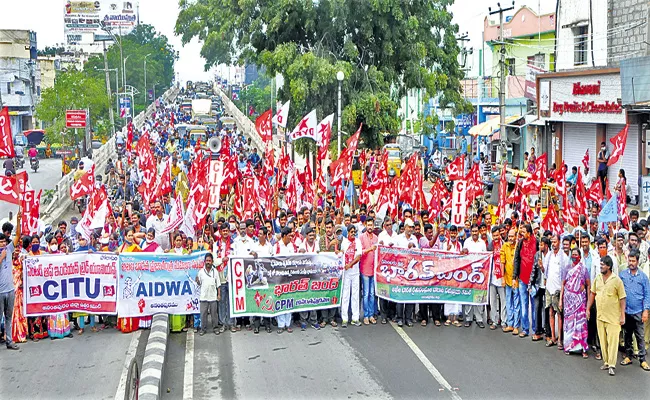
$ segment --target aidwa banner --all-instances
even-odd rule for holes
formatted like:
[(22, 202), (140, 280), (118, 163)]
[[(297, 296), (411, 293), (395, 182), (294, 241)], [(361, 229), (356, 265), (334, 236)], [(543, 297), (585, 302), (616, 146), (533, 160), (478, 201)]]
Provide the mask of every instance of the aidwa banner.
[(400, 303), (453, 303), (479, 305), (488, 304), (488, 289), (492, 257), (492, 253), (474, 253), (464, 254), (432, 250), (403, 249), (383, 246), (379, 246), (376, 253), (375, 286), (377, 297)]
[(231, 316), (274, 316), (292, 312), (339, 307), (341, 291), (343, 265), (341, 259), (333, 253), (322, 253), (318, 254), (301, 254), (289, 256), (251, 258), (231, 258), (230, 263), (229, 284), (230, 308)]
[(96, 314), (116, 314), (117, 288), (118, 256), (111, 253), (74, 253), (67, 255), (51, 255), (29, 256), (25, 258), (23, 271), (24, 277), (24, 300), (26, 316), (48, 315), (57, 313), (80, 312)]
[(180, 314), (194, 314), (199, 313), (199, 297), (200, 291), (195, 279), (199, 270), (203, 267), (206, 252), (199, 252), (188, 255), (149, 253), (121, 253), (120, 260), (118, 315), (122, 317), (130, 317), (149, 316), (157, 313)]

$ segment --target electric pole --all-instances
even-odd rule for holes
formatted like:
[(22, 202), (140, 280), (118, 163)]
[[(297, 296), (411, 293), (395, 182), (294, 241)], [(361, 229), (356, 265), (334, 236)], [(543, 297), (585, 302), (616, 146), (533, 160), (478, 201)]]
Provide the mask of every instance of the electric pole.
[(493, 12), (489, 6), (489, 15), (499, 14), (499, 40), (501, 45), (500, 50), (500, 60), (499, 64), (500, 68), (499, 93), (500, 132), (500, 146), (502, 150), (506, 155), (507, 159), (507, 151), (505, 151), (505, 140), (506, 136), (505, 117), (505, 85), (506, 81), (505, 48), (505, 40), (503, 32), (504, 13), (515, 9), (514, 8), (515, 2), (513, 1), (512, 6), (505, 8), (501, 7), (500, 3), (496, 3), (499, 9), (494, 11)]
[(111, 105), (112, 99), (111, 89), (110, 82), (110, 74), (108, 66), (107, 53), (106, 40), (102, 41), (103, 45), (103, 52), (104, 66), (106, 86), (109, 103), (109, 117), (111, 125), (111, 136), (115, 136), (115, 126), (113, 110)]

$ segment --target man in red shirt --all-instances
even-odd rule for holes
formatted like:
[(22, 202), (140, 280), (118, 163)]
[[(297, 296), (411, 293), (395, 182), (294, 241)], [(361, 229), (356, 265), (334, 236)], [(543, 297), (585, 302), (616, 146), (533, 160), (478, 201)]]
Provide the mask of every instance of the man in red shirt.
[(360, 271), (362, 279), (363, 289), (363, 303), (364, 317), (363, 321), (364, 325), (376, 324), (377, 304), (375, 296), (374, 274), (375, 264), (375, 251), (377, 247), (378, 239), (374, 232), (374, 219), (371, 217), (367, 217), (365, 223), (365, 231), (360, 237), (362, 249), (362, 253), (360, 261)]
[[(538, 248), (537, 240), (533, 234), (533, 230), (530, 224), (526, 224), (520, 227), (519, 234), (521, 238), (516, 248), (514, 258), (514, 266), (513, 279), (518, 281), (518, 288), (521, 306), (521, 324), (522, 328), (519, 335), (520, 338), (525, 338), (529, 333), (530, 324), (529, 317), (529, 299), (528, 286), (530, 282), (530, 277), (534, 262), (534, 258)], [(533, 331), (536, 327), (536, 320), (533, 318)]]

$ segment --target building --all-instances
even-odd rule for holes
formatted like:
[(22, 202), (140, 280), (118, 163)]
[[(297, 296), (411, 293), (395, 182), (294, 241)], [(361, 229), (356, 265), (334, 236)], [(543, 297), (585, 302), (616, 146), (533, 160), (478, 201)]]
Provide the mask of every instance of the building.
[(37, 41), (35, 32), (26, 30), (0, 30), (0, 105), (8, 107), (13, 135), (34, 127), (33, 117), (36, 103), (40, 94), (40, 75), (37, 62)]
[(585, 152), (589, 153), (591, 176), (596, 173), (596, 161), (601, 142), (605, 142), (611, 152), (612, 146), (609, 140), (628, 124), (628, 136), (623, 159), (608, 169), (608, 185), (613, 192), (619, 169), (625, 169), (629, 189), (628, 194), (634, 202), (638, 201), (640, 177), (649, 173), (645, 161), (647, 152), (642, 145), (642, 140), (646, 135), (645, 129), (648, 125), (648, 109), (650, 81), (644, 77), (650, 75), (650, 59), (638, 58), (646, 55), (647, 46), (643, 45), (648, 27), (648, 8), (646, 2), (635, 0), (612, 1), (602, 0), (592, 0), (589, 7), (579, 0), (558, 0), (556, 73), (537, 75), (538, 123), (545, 125), (542, 130), (552, 139), (551, 162), (564, 162), (570, 170), (573, 166), (581, 167)]
[[(40, 91), (43, 91), (54, 86), (57, 70), (57, 66), (61, 64), (55, 57), (39, 56), (37, 60), (39, 66), (41, 83), (40, 87)], [(39, 95), (40, 98), (40, 92)]]

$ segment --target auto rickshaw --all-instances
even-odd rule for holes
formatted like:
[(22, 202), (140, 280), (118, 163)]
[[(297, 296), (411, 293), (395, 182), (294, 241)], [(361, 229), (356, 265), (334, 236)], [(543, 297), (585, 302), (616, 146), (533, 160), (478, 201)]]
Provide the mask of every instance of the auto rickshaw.
[(401, 173), (401, 164), (402, 166), (401, 152), (400, 148), (396, 145), (389, 145), (384, 145), (384, 150), (388, 152), (388, 160), (387, 165), (389, 173), (392, 169), (395, 173), (395, 177), (399, 177)]
[(360, 155), (356, 154), (353, 156), (352, 169), (352, 176), (353, 184), (356, 186), (361, 186), (363, 181), (363, 173), (361, 164), (359, 161), (359, 156)]
[(52, 152), (51, 145), (49, 142), (46, 146), (45, 153), (45, 157), (47, 158), (51, 158), (52, 156)]

